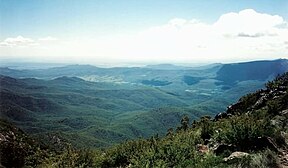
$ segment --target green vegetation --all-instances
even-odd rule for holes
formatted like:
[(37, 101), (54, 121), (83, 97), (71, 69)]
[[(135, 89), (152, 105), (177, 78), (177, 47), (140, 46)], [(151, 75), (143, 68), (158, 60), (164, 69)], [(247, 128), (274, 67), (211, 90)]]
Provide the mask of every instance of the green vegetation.
[[(204, 115), (212, 116), (225, 109), (224, 107), (235, 100), (242, 94), (250, 90), (261, 87), (263, 84), (259, 83), (251, 87), (244, 87), (252, 83), (247, 83), (238, 90), (236, 87), (226, 92), (220, 93), (221, 90), (211, 89), (214, 87), (213, 80), (209, 81), (199, 81), (197, 84), (189, 86), (180, 83), (183, 77), (174, 73), (162, 77), (167, 79), (159, 79), (159, 81), (169, 81), (171, 76), (175, 75), (180, 80), (164, 86), (144, 86), (143, 84), (102, 82), (89, 82), (76, 77), (61, 77), (47, 80), (30, 78), (18, 79), (5, 76), (0, 76), (1, 118), (8, 120), (26, 132), (35, 136), (45, 139), (47, 134), (53, 134), (59, 136), (60, 139), (68, 141), (74, 146), (99, 148), (100, 147), (107, 147), (129, 139), (134, 139), (140, 137), (147, 138), (154, 134), (165, 135), (167, 129), (175, 127), (184, 115), (187, 115), (192, 121)], [(161, 70), (151, 70), (152, 76), (158, 72), (163, 75)], [(191, 87), (194, 92), (188, 92), (184, 90)], [(69, 73), (72, 71), (72, 67), (67, 67)], [(81, 67), (79, 71), (82, 73), (85, 68)], [(148, 72), (141, 70), (141, 73), (149, 73)], [(92, 67), (86, 67), (90, 69), (94, 71)], [(204, 75), (200, 71), (198, 75)], [(59, 69), (64, 71), (65, 67)], [(54, 69), (46, 71), (57, 71)], [(205, 87), (206, 89), (200, 90)]]
[(156, 86), (165, 86), (170, 84), (173, 82), (165, 81), (164, 81), (152, 79), (153, 80), (142, 80), (141, 83), (145, 85)]
[(196, 77), (185, 75), (183, 77), (183, 82), (184, 82), (188, 85), (192, 85), (196, 84), (200, 82), (200, 80), (202, 80), (204, 79), (200, 77)]
[(277, 59), (279, 60), (269, 61), (259, 61), (249, 62), (230, 64), (226, 64), (217, 72), (217, 76), (216, 79), (223, 82), (220, 83), (224, 84), (233, 85), (238, 84), (236, 83), (240, 81), (255, 80), (262, 80), (264, 81), (268, 79), (271, 74), (282, 74), (288, 70), (281, 65), (287, 61), (288, 60), (282, 59)]
[[(279, 167), (287, 164), (283, 158), (287, 156), (288, 140), (287, 134), (288, 132), (288, 72), (267, 84), (267, 89), (258, 91), (243, 97), (235, 104), (230, 106), (225, 113), (218, 114), (214, 119), (208, 116), (203, 116), (198, 120), (194, 120), (191, 125), (188, 116), (184, 116), (176, 130), (170, 129), (164, 137), (156, 135), (146, 139), (130, 140), (106, 149), (90, 150), (83, 150), (75, 148), (60, 142), (57, 144), (63, 146), (59, 152), (51, 149), (44, 151), (42, 146), (38, 146), (38, 150), (33, 150), (28, 155), (24, 152), (16, 153), (13, 155), (22, 165), (33, 166), (37, 165), (41, 167), (201, 167), (271, 167)], [(5, 155), (5, 145), (2, 145), (6, 141), (1, 141), (1, 152)], [(20, 145), (17, 141), (19, 136), (8, 141)], [(8, 164), (15, 159), (3, 162), (1, 159), (1, 164)], [(11, 127), (4, 127), (9, 134)]]
[[(287, 143), (287, 104), (288, 100), (287, 89), (287, 74), (278, 77), (273, 81), (266, 83), (267, 89), (258, 91), (252, 94), (247, 94), (263, 87), (265, 80), (270, 79), (282, 71), (287, 71), (286, 60), (269, 61), (227, 65), (221, 65), (199, 68), (174, 67), (116, 68), (101, 68), (85, 65), (77, 65), (39, 70), (14, 70), (7, 68), (0, 68), (0, 79), (0, 112), (1, 126), (0, 139), (1, 165), (9, 167), (20, 167), (24, 165), (28, 167), (102, 167), (179, 167), (272, 167), (280, 164), (279, 150), (285, 150)], [(237, 159), (228, 160), (227, 156), (236, 151), (245, 152), (250, 155)], [(213, 118), (217, 113), (225, 111), (226, 106), (238, 100), (240, 96), (245, 95), (237, 103), (228, 107), (227, 111)], [(259, 67), (266, 71), (254, 71), (253, 67)], [(250, 69), (253, 73), (247, 75), (246, 68)], [(222, 160), (227, 157), (227, 161)]]

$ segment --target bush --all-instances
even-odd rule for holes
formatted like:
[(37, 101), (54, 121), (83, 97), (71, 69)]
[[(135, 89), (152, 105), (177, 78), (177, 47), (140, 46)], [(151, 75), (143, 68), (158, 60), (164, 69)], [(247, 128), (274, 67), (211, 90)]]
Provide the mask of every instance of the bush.
[(220, 141), (237, 146), (238, 150), (244, 151), (257, 149), (261, 144), (259, 144), (259, 138), (264, 137), (273, 137), (275, 133), (275, 130), (271, 124), (270, 120), (268, 118), (259, 120), (254, 119), (251, 115), (245, 115), (247, 114), (244, 115), (231, 117), (228, 122), (223, 122), (221, 128), (222, 126), (222, 128), (217, 138)]
[(214, 128), (213, 127), (214, 123), (211, 121), (211, 117), (207, 116), (203, 116), (205, 117), (201, 117), (199, 125), (200, 125), (201, 131), (201, 137), (203, 140), (207, 140), (211, 138), (214, 132)]
[(99, 162), (100, 161), (96, 159), (100, 156), (101, 156), (100, 153), (94, 152), (87, 150), (76, 150), (71, 147), (68, 147), (65, 151), (58, 155), (53, 155), (49, 158), (46, 159), (40, 167), (47, 167), (51, 168), (56, 167), (54, 168), (61, 167), (77, 167), (82, 168), (95, 167), (97, 166), (97, 162)]
[(277, 154), (272, 151), (268, 149), (265, 150), (258, 153), (253, 154), (249, 155), (251, 156), (245, 157), (239, 160), (235, 163), (230, 166), (232, 167), (244, 167), (251, 168), (249, 167), (258, 168), (274, 168), (279, 167), (279, 161), (277, 157)]

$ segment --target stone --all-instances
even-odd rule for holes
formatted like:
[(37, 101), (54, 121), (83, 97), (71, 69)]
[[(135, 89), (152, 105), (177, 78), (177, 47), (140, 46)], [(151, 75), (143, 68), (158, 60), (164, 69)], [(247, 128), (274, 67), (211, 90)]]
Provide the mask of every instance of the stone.
[(288, 113), (288, 109), (284, 109), (286, 110), (283, 110), (279, 113), (282, 115), (287, 115)]
[(225, 162), (232, 161), (236, 159), (238, 159), (249, 156), (249, 154), (245, 152), (241, 152), (237, 151), (238, 152), (233, 152), (230, 156), (223, 159)]
[(196, 147), (197, 147), (197, 151), (201, 154), (207, 154), (209, 151), (209, 149), (207, 145), (197, 144)]

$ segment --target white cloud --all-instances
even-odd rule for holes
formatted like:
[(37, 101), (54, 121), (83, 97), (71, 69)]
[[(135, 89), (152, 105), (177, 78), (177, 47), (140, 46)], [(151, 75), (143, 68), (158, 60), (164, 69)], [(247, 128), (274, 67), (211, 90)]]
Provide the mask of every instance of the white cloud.
[[(288, 51), (283, 42), (288, 38), (288, 27), (284, 27), (280, 28), (279, 25), (285, 25), (286, 23), (281, 16), (258, 13), (251, 9), (249, 9), (238, 12), (240, 13), (229, 13), (222, 15), (214, 24), (208, 24), (195, 20), (187, 20), (180, 18), (173, 19), (164, 25), (151, 28), (131, 38), (124, 37), (121, 39), (123, 40), (113, 45), (118, 46), (113, 50), (118, 50), (127, 60), (132, 59), (140, 60), (177, 61), (181, 62), (188, 61), (222, 61), (262, 59), (273, 59), (281, 57), (288, 57)], [(114, 43), (112, 39), (110, 43)]]
[[(40, 45), (30, 50), (20, 48), (14, 49), (12, 54), (19, 56), (34, 55), (36, 59), (41, 56), (53, 60), (58, 60), (91, 63), (96, 62), (122, 61), (133, 62), (141, 61), (152, 62), (203, 62), (207, 61), (212, 62), (218, 62), (241, 61), (259, 59), (267, 59), (288, 58), (288, 48), (287, 44), (288, 34), (288, 24), (281, 16), (259, 13), (251, 9), (247, 9), (236, 13), (232, 13), (223, 14), (214, 24), (208, 24), (195, 19), (189, 20), (181, 18), (176, 18), (172, 19), (165, 24), (154, 27), (136, 34), (124, 34), (120, 36), (93, 39), (85, 37), (77, 37), (75, 34), (75, 39), (65, 40), (58, 40), (53, 37), (42, 38), (37, 41)], [(18, 41), (35, 42), (31, 39), (20, 37), (13, 39), (9, 38), (0, 43), (4, 43), (15, 44), (8, 41)], [(3, 55), (7, 53), (11, 55), (11, 47), (7, 49), (1, 48), (0, 50)], [(44, 43), (44, 41), (53, 41), (53, 43)]]
[(273, 15), (258, 13), (252, 9), (245, 9), (247, 10), (243, 10), (238, 13), (228, 13), (221, 16), (218, 20), (213, 26), (217, 31), (221, 32), (226, 35), (231, 36), (236, 36), (240, 34), (245, 34), (249, 36), (254, 37), (260, 34), (265, 35), (277, 34), (277, 26), (285, 23), (282, 17), (281, 17), (277, 15)]
[(23, 46), (36, 45), (35, 41), (33, 39), (29, 38), (25, 38), (21, 36), (18, 36), (14, 38), (6, 38), (4, 41), (0, 42), (0, 46), (7, 46), (11, 47), (16, 46)]

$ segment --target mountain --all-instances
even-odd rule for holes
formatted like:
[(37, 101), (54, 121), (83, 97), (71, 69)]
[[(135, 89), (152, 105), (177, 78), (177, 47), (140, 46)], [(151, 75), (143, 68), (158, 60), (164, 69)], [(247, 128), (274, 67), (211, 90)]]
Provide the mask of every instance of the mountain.
[(165, 137), (153, 136), (149, 139), (142, 139), (126, 142), (106, 151), (103, 160), (97, 162), (99, 167), (163, 167), (280, 167), (286, 167), (288, 164), (288, 153), (287, 149), (288, 145), (288, 84), (288, 71), (286, 73), (267, 83), (265, 88), (241, 97), (238, 102), (228, 107), (224, 113), (217, 114), (215, 118), (204, 116), (199, 120), (193, 121), (191, 126), (187, 116), (183, 117), (180, 125), (174, 132), (171, 127)]
[(277, 59), (279, 60), (263, 61), (256, 61), (239, 63), (225, 64), (214, 64), (198, 67), (190, 67), (178, 66), (171, 64), (148, 65), (144, 67), (132, 67), (100, 68), (89, 65), (73, 65), (44, 69), (36, 69), (18, 70), (5, 67), (0, 67), (0, 74), (7, 76), (18, 78), (28, 78), (35, 77), (33, 78), (51, 79), (64, 76), (73, 77), (85, 77), (93, 75), (96, 77), (112, 77), (121, 79), (125, 82), (134, 82), (138, 83), (142, 80), (161, 79), (165, 78), (167, 81), (171, 82), (180, 75), (182, 77), (185, 75), (207, 77), (205, 78), (215, 79), (226, 84), (234, 84), (238, 81), (239, 82), (249, 80), (260, 80), (264, 81), (268, 79), (272, 79), (278, 74), (284, 73), (288, 68), (288, 59)]
[[(240, 98), (237, 102), (232, 105), (228, 106), (226, 111), (219, 113), (213, 118), (209, 116), (202, 116), (199, 120), (194, 120), (191, 124), (188, 116), (184, 116), (176, 129), (170, 128), (164, 136), (155, 135), (147, 139), (141, 138), (134, 140), (130, 140), (106, 149), (80, 150), (69, 146), (59, 135), (47, 134), (46, 142), (50, 142), (48, 146), (43, 146), (37, 139), (33, 139), (23, 131), (7, 121), (0, 120), (0, 138), (1, 166), (14, 167), (26, 166), (35, 167), (130, 167), (232, 167), (284, 167), (288, 165), (288, 135), (288, 71), (284, 75), (278, 76), (272, 81), (267, 82), (264, 88), (248, 94)], [(100, 131), (104, 135), (108, 133), (104, 131)], [(68, 138), (78, 138), (73, 135)], [(162, 113), (160, 109), (157, 111), (153, 112)], [(161, 126), (158, 124), (155, 130)], [(60, 122), (67, 122), (67, 119)], [(20, 83), (23, 81), (19, 81), (15, 83)], [(14, 80), (10, 78), (6, 80)], [(172, 119), (176, 117), (172, 115)], [(109, 138), (117, 138), (113, 136)]]
[(288, 71), (288, 60), (286, 59), (278, 59), (280, 60), (268, 61), (258, 61), (241, 63), (231, 64), (225, 64), (221, 67), (217, 73), (217, 75), (216, 79), (222, 82), (223, 84), (230, 85), (236, 84), (238, 82), (250, 80), (260, 80), (265, 81), (268, 79), (272, 79), (279, 74), (283, 74), (283, 73)]
[[(146, 123), (151, 115), (158, 116), (162, 115), (161, 113), (153, 114), (153, 109), (156, 108), (169, 106), (179, 108), (178, 113), (184, 113), (183, 107), (187, 106), (186, 102), (175, 96), (155, 88), (149, 88), (142, 86), (131, 86), (126, 84), (118, 85), (103, 83), (88, 82), (76, 77), (62, 77), (50, 80), (43, 80), (27, 78), (25, 79), (17, 79), (5, 76), (0, 76), (1, 90), (1, 105), (1, 118), (11, 121), (29, 133), (41, 136), (47, 133), (54, 133), (60, 131), (65, 133), (67, 137), (72, 136), (79, 136), (73, 143), (80, 145), (89, 145), (98, 147), (107, 145), (135, 137), (140, 136), (150, 136), (154, 126), (157, 125), (157, 121), (147, 127), (147, 131), (137, 131), (148, 125), (139, 124), (143, 120), (135, 120), (133, 124), (126, 122), (134, 118), (139, 118), (142, 114), (142, 118)], [(78, 143), (81, 138), (85, 143)], [(172, 123), (176, 122), (178, 118), (174, 118)], [(164, 129), (168, 126), (173, 126), (168, 124)], [(178, 119), (182, 116), (179, 115)]]
[[(236, 101), (240, 96), (264, 87), (264, 83), (286, 68), (287, 60), (275, 60), (273, 61), (254, 62), (224, 65), (219, 64), (193, 69), (150, 69), (146, 67), (118, 68), (100, 68), (88, 65), (74, 65), (44, 69), (19, 70), (7, 68), (1, 68), (0, 75), (1, 118), (10, 121), (28, 133), (36, 136), (43, 137), (47, 134), (60, 134), (62, 139), (68, 139), (72, 144), (84, 147), (106, 147), (130, 139), (141, 137), (148, 137), (154, 134), (164, 135), (169, 127), (175, 127), (183, 115), (187, 115), (193, 120), (205, 115), (213, 116), (220, 111), (224, 111), (225, 107)], [(251, 69), (266, 66), (270, 68), (264, 77), (257, 73), (251, 78), (244, 78), (238, 75), (231, 75), (230, 70), (236, 73), (245, 72), (248, 64)], [(227, 72), (227, 80), (223, 78)]]

